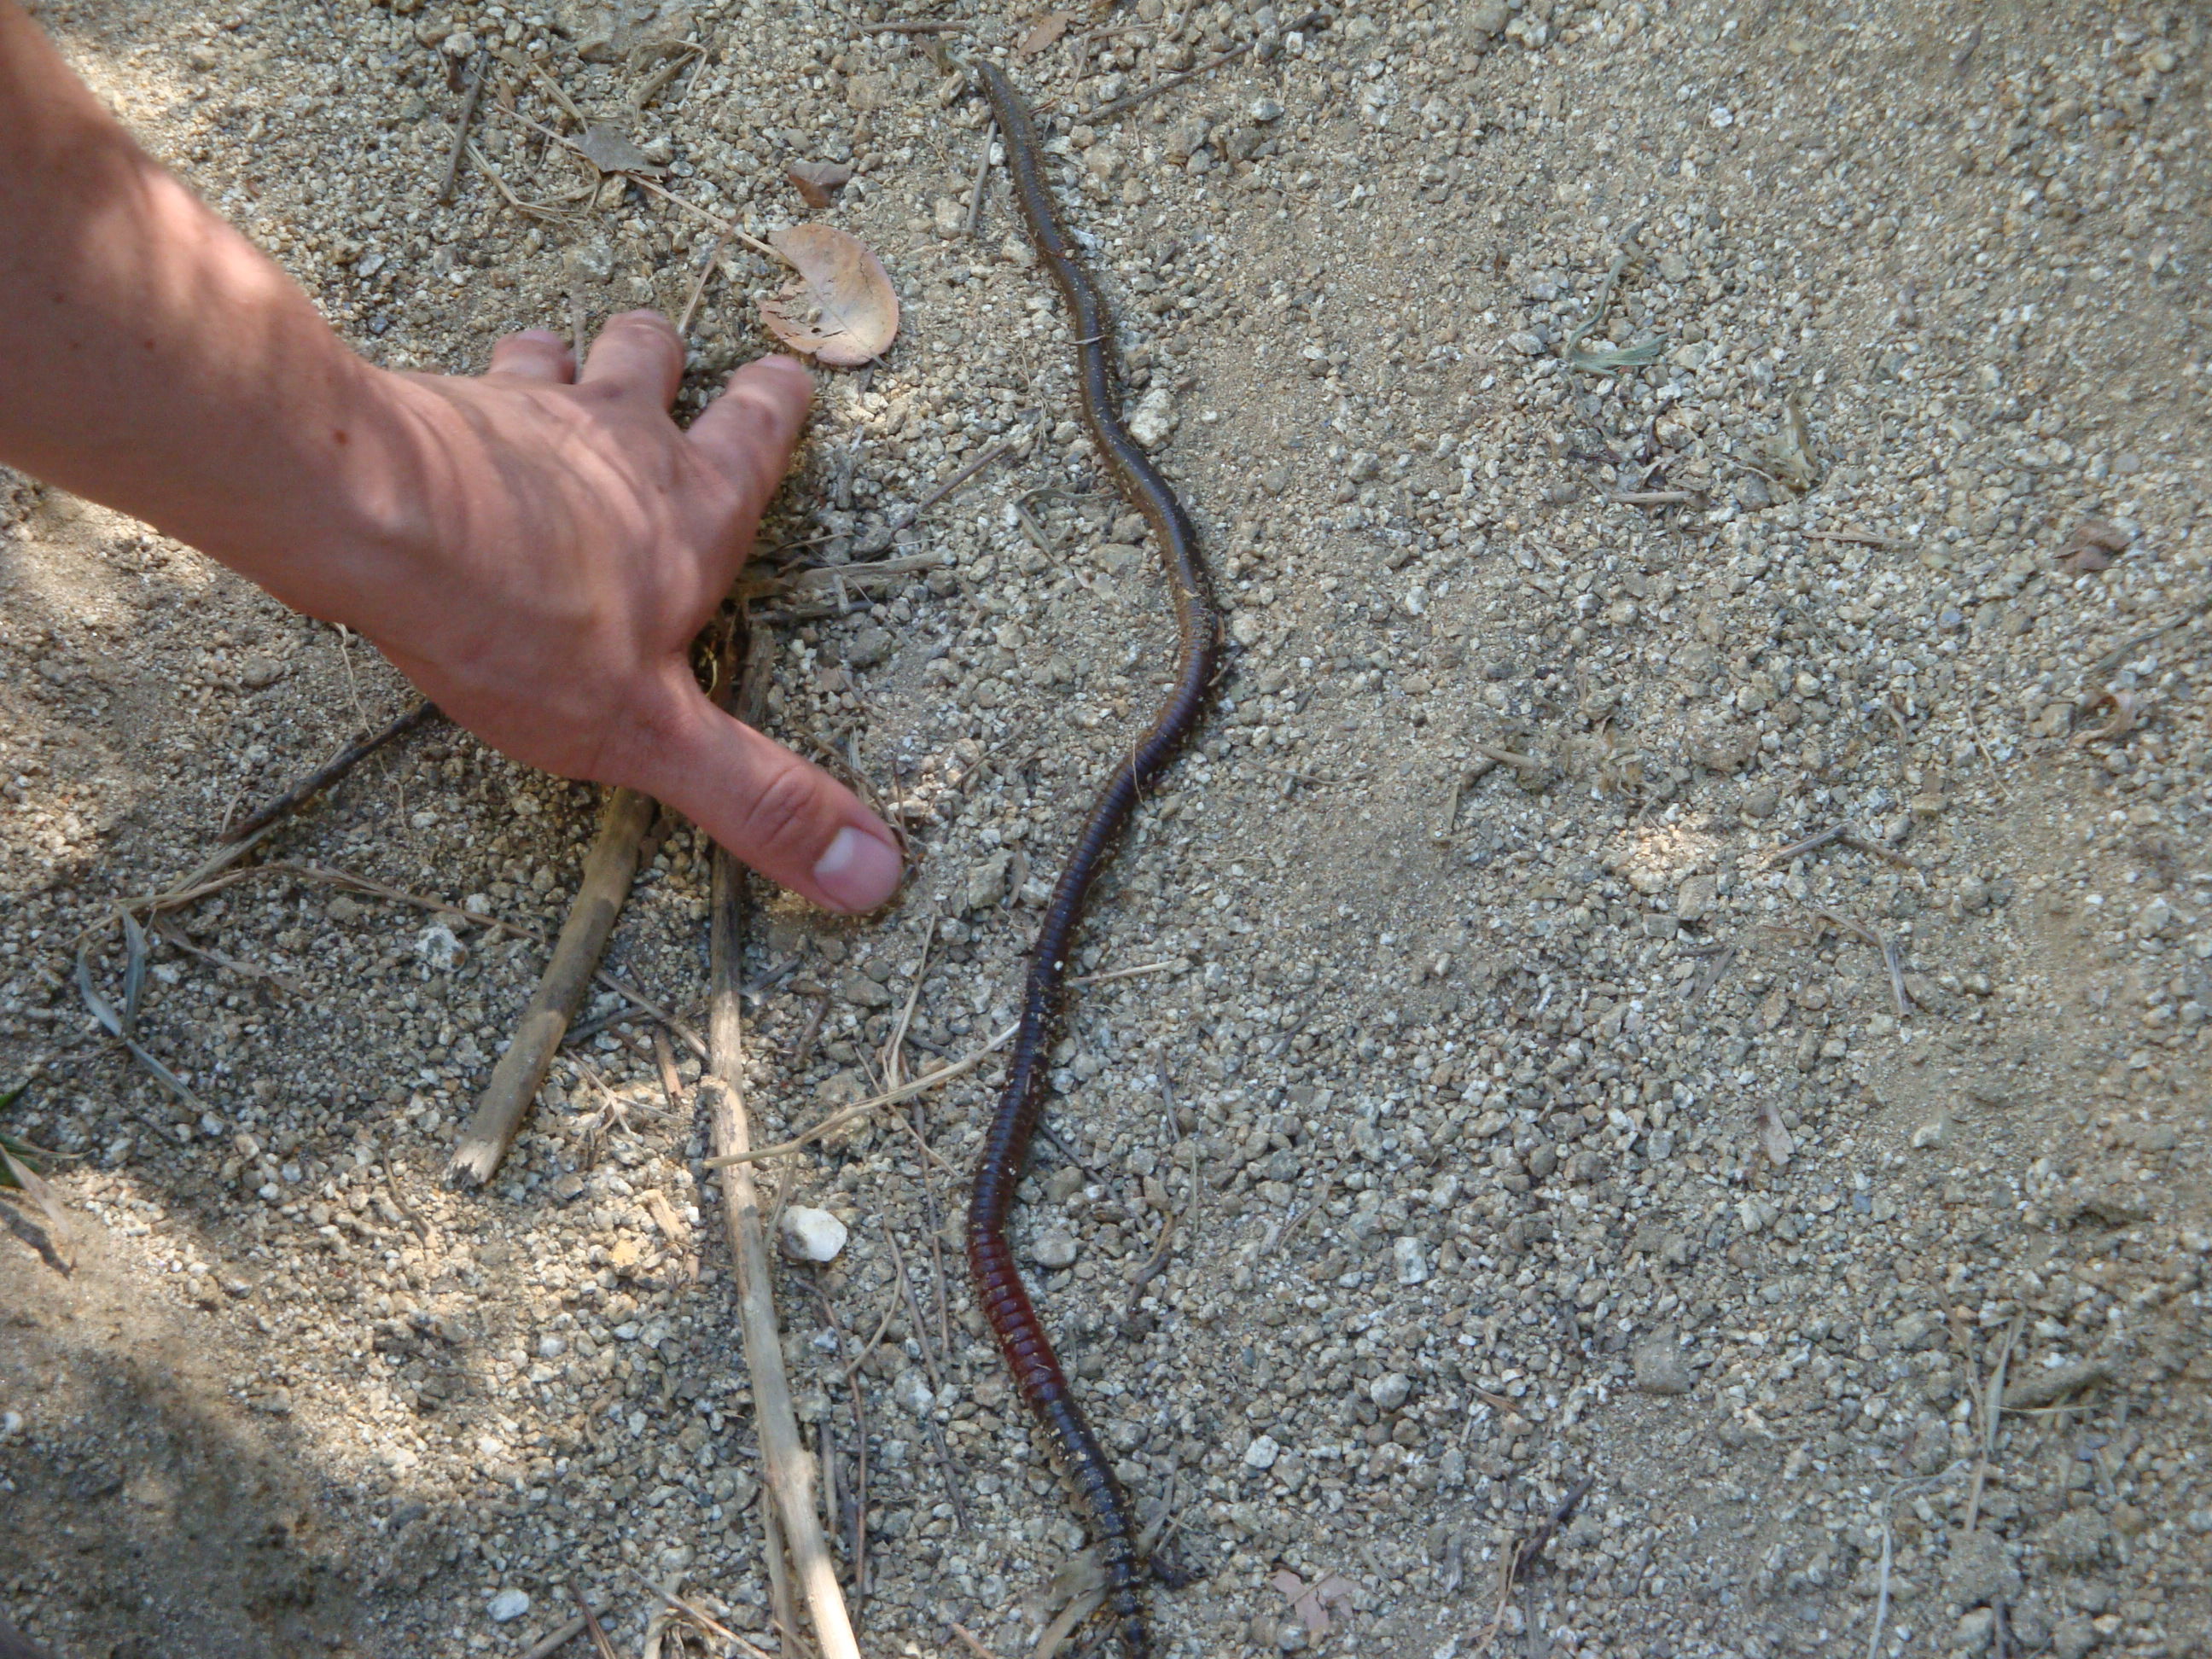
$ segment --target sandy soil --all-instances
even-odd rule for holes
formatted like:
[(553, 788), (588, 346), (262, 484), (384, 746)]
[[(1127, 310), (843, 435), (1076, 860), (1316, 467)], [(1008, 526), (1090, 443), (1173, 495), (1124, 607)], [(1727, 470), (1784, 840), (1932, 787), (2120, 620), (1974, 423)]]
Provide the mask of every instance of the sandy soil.
[[(1055, 107), (1056, 178), (1121, 317), (1132, 387), (1208, 541), (1237, 649), (1216, 712), (1106, 880), (1079, 968), (1148, 969), (1079, 993), (1018, 1239), (1106, 1442), (1199, 1577), (1153, 1597), (1167, 1652), (1659, 1655), (2203, 1653), (2212, 1549), (2204, 1298), (2212, 948), (2208, 36), (2202, 9), (2155, 4), (1393, 4), (1104, 10), (1021, 56), (1037, 19), (952, 3), (930, 11)], [(0, 1608), (64, 1656), (520, 1653), (591, 1594), (625, 1654), (646, 1639), (646, 1573), (772, 1649), (749, 1396), (683, 1036), (632, 1021), (573, 1043), (495, 1185), (459, 1195), (438, 1172), (543, 958), (532, 937), (331, 884), (337, 869), (542, 934), (556, 926), (595, 817), (595, 791), (519, 771), (446, 726), (410, 736), (257, 850), (260, 872), (175, 911), (151, 947), (137, 1037), (195, 1097), (184, 1106), (94, 1022), (76, 981), (121, 995), (117, 904), (196, 868), (234, 805), (268, 794), (410, 697), (374, 654), (115, 514), (0, 476), (0, 1091), (28, 1081), (0, 1127), (51, 1151), (73, 1271), (33, 1210), (10, 1203), (0, 1344)], [(915, 878), (890, 915), (836, 924), (764, 894), (754, 955), (760, 1132), (781, 1136), (872, 1090), (911, 995), (908, 1069), (968, 1054), (1006, 1023), (1036, 908), (1084, 801), (1157, 694), (1170, 633), (1144, 530), (1101, 485), (1074, 418), (1068, 337), (992, 175), (967, 234), (984, 115), (950, 68), (857, 9), (706, 3), (690, 12), (283, 0), (228, 9), (71, 0), (38, 14), (142, 139), (288, 264), (350, 341), (388, 366), (468, 369), (503, 330), (686, 300), (715, 231), (826, 218), (878, 248), (908, 307), (900, 343), (871, 371), (823, 374), (815, 427), (763, 545), (850, 574), (775, 600), (777, 735), (860, 777), (913, 836)], [(1080, 1528), (988, 1348), (948, 1231), (996, 1075), (991, 1063), (780, 1170), (787, 1197), (850, 1224), (839, 1261), (784, 1275), (787, 1358), (834, 1486), (841, 1559), (869, 1653), (1028, 1655)], [(671, 824), (623, 916), (610, 965), (688, 1020), (702, 994), (706, 860)], [(747, 252), (718, 264), (696, 331), (695, 390), (766, 344), (754, 308), (778, 279)], [(679, 206), (574, 160), (552, 87), (642, 147)], [(438, 200), (467, 64), (501, 48), (453, 203)], [(1584, 1475), (1590, 1492), (1526, 1583), (1501, 1597), (1501, 1562)], [(817, 216), (781, 179), (789, 160), (848, 161), (857, 178)], [(1115, 120), (1081, 113), (1248, 41), (1249, 53)], [(934, 484), (1005, 443), (1012, 455), (911, 522)], [(1334, 1574), (1321, 1631), (1294, 1602)]]

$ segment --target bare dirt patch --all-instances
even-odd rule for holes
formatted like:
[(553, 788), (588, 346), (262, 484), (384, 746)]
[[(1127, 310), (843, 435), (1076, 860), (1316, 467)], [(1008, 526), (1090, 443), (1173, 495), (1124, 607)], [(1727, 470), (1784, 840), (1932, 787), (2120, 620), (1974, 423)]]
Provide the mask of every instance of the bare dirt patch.
[[(1057, 183), (1122, 320), (1132, 395), (1208, 538), (1238, 651), (1218, 714), (1115, 865), (1076, 970), (1173, 965), (1079, 992), (1018, 1237), (1072, 1370), (1141, 1504), (1173, 1509), (1195, 1585), (1153, 1597), (1170, 1652), (1814, 1654), (1880, 1651), (2185, 1654), (2209, 1625), (2203, 1299), (2212, 908), (2208, 832), (2208, 47), (2201, 15), (2169, 6), (1361, 5), (1303, 10), (1139, 4), (1073, 23), (1012, 69), (1058, 125)], [(494, 1186), (449, 1194), (434, 1179), (541, 959), (531, 941), (276, 872), (240, 883), (181, 918), (198, 954), (157, 945), (140, 1036), (206, 1103), (185, 1112), (96, 1029), (70, 983), (79, 930), (200, 860), (222, 817), (406, 705), (388, 668), (139, 526), (15, 481), (0, 497), (0, 1079), (32, 1080), (4, 1127), (52, 1149), (84, 1261), (64, 1279), (15, 1230), (0, 1341), (0, 1476), (27, 1516), (0, 1544), (7, 1613), (64, 1654), (520, 1653), (588, 1589), (634, 1650), (650, 1607), (632, 1572), (670, 1577), (769, 1645), (749, 1401), (682, 1043), (672, 1105), (641, 1024), (572, 1047)], [(1078, 811), (1156, 695), (1170, 637), (1142, 525), (1102, 487), (1075, 422), (1067, 335), (993, 179), (967, 234), (983, 113), (928, 42), (1012, 50), (1040, 17), (946, 9), (969, 33), (895, 33), (833, 9), (302, 5), (146, 10), (90, 0), (40, 15), (143, 140), (286, 261), (351, 340), (392, 367), (472, 368), (502, 330), (685, 300), (732, 213), (756, 235), (809, 217), (787, 165), (851, 166), (824, 217), (877, 249), (902, 297), (903, 337), (873, 370), (826, 375), (805, 459), (764, 540), (837, 571), (930, 555), (889, 580), (832, 580), (782, 608), (772, 729), (869, 781), (921, 857), (902, 908), (854, 926), (769, 901), (756, 945), (760, 1133), (781, 1139), (865, 1093), (917, 978), (908, 1066), (964, 1055), (1007, 1024), (1035, 915)], [(988, 1064), (887, 1121), (788, 1160), (787, 1195), (851, 1226), (843, 1255), (782, 1285), (789, 1366), (835, 1482), (848, 1578), (866, 1437), (866, 1579), (850, 1589), (869, 1651), (1026, 1653), (1078, 1529), (969, 1304), (950, 1222), (996, 1074)], [(270, 851), (549, 930), (576, 874), (595, 801), (439, 728), (415, 733), (283, 832)], [(610, 962), (679, 1013), (702, 993), (706, 860), (677, 826), (633, 892)], [(696, 212), (588, 170), (543, 136), (567, 119), (541, 79), (496, 66), (452, 204), (437, 199), (473, 54), (530, 57)], [(766, 344), (753, 309), (784, 277), (738, 250), (706, 290), (694, 388)], [(1592, 1492), (1500, 1614), (1500, 1563), (1584, 1474)], [(1091, 112), (1250, 40), (1250, 54), (1115, 118)], [(1274, 1577), (1349, 1583), (1316, 1638)], [(912, 523), (932, 485), (1009, 441), (1013, 455)]]

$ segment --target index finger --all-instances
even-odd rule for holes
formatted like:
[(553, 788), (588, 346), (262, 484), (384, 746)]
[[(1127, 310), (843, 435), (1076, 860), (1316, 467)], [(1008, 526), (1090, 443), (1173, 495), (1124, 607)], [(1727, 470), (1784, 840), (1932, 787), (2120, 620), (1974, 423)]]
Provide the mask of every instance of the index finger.
[(672, 405), (680, 386), (684, 365), (684, 349), (671, 322), (655, 311), (640, 310), (620, 314), (606, 321), (591, 346), (578, 380), (580, 384), (605, 383), (652, 397), (663, 409)]
[(812, 393), (811, 376), (793, 358), (772, 355), (743, 366), (730, 377), (723, 393), (691, 423), (687, 440), (708, 460), (739, 486), (748, 514), (757, 517), (781, 480), (808, 414)]

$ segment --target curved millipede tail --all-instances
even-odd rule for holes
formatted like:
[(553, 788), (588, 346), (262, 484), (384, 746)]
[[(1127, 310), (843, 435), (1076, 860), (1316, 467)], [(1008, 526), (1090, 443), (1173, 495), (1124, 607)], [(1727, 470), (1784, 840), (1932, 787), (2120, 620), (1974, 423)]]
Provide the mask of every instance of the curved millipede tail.
[(1220, 630), (1193, 523), (1167, 483), (1122, 426), (1110, 320), (1097, 288), (1060, 225), (1040, 166), (1040, 149), (1030, 113), (1000, 70), (986, 62), (978, 71), (1000, 130), (1016, 196), (1032, 243), (1059, 289), (1074, 333), (1083, 412), (1096, 447), (1123, 494), (1149, 522), (1158, 540), (1178, 624), (1179, 652), (1173, 685), (1152, 725), (1099, 792), (1061, 871), (1038, 932), (1005, 1085), (979, 1159), (967, 1222), (967, 1254), (980, 1298), (1021, 1396), (1048, 1431), (1088, 1511), (1129, 1659), (1152, 1659), (1153, 1650), (1140, 1583), (1142, 1565), (1130, 1503), (1075, 1398), (1018, 1273), (1005, 1231), (1040, 1112), (1044, 1053), (1062, 1008), (1065, 967), (1090, 886), (1146, 786), (1170, 761), (1203, 711), (1218, 662)]

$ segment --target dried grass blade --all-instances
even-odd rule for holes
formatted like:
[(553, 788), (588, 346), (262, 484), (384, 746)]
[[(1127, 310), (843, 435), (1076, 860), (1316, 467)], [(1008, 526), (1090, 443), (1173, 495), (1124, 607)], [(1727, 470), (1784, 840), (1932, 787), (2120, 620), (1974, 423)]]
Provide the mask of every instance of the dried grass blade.
[(1069, 1603), (1042, 1632), (1033, 1652), (1033, 1659), (1054, 1659), (1073, 1631), (1091, 1616), (1103, 1604), (1104, 1594), (1103, 1589), (1085, 1593)]
[(91, 944), (88, 939), (80, 945), (76, 956), (75, 978), (81, 998), (99, 1024), (112, 1036), (123, 1038), (126, 1033), (123, 1018), (108, 998), (99, 989), (93, 979), (89, 957)]
[(149, 957), (147, 933), (134, 915), (125, 910), (121, 915), (126, 945), (124, 1000), (121, 1014), (125, 1034), (134, 1034), (143, 996)]
[(131, 1036), (124, 1017), (94, 982), (89, 957), (91, 941), (88, 939), (79, 945), (76, 965), (76, 981), (82, 998), (101, 1027), (118, 1040), (175, 1097), (195, 1110), (205, 1112), (206, 1107), (180, 1079)]
[(0, 1138), (0, 1171), (4, 1171), (9, 1183), (21, 1191), (39, 1206), (47, 1221), (53, 1251), (65, 1270), (73, 1267), (74, 1253), (68, 1249), (69, 1230), (60, 1208), (44, 1177), (16, 1156), (4, 1138)]

